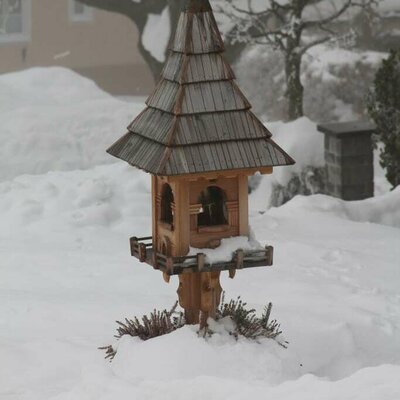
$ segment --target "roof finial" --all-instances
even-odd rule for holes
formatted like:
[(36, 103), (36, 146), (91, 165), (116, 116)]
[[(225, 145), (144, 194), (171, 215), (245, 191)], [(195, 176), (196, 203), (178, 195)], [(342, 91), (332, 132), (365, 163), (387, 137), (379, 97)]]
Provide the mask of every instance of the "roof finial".
[(207, 12), (212, 11), (211, 4), (210, 6), (209, 0), (186, 0), (185, 5), (185, 11), (188, 12), (196, 13), (203, 12)]

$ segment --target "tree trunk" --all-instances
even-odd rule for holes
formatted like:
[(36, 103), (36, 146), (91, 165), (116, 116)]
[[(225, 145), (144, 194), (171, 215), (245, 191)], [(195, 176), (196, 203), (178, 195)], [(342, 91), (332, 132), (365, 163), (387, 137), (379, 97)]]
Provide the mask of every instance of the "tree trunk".
[(303, 116), (303, 99), (304, 89), (302, 84), (300, 75), (301, 67), (301, 56), (297, 54), (293, 51), (285, 55), (285, 68), (286, 82), (287, 88), (286, 95), (288, 102), (288, 119), (291, 121)]

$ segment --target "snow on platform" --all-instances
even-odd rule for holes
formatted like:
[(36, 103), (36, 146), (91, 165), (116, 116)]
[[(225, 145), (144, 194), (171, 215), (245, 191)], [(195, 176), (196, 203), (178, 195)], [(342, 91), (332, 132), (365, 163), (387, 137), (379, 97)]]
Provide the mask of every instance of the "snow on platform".
[[(87, 81), (64, 70), (49, 69), (29, 71), (0, 77), (0, 85), (9, 87), (9, 102), (0, 90), (0, 114), (8, 121), (0, 129), (0, 137), (7, 137), (13, 129), (25, 125), (36, 140), (55, 144), (61, 134), (52, 127), (62, 127), (62, 141), (69, 131), (69, 145), (54, 154), (55, 147), (23, 147), (16, 138), (2, 157), (3, 180), (0, 184), (0, 396), (1, 400), (114, 400), (118, 398), (145, 399), (205, 399), (346, 400), (398, 400), (400, 396), (400, 263), (399, 190), (361, 202), (345, 202), (325, 196), (297, 197), (282, 207), (269, 209), (260, 214), (254, 206), (250, 211), (251, 226), (260, 245), (271, 244), (275, 249), (275, 263), (273, 268), (240, 271), (233, 281), (223, 274), (222, 283), (228, 299), (240, 296), (259, 311), (270, 301), (274, 304), (272, 316), (280, 322), (289, 347), (285, 349), (268, 339), (255, 343), (241, 338), (238, 342), (222, 331), (207, 341), (197, 337), (195, 327), (186, 327), (169, 335), (145, 342), (127, 338), (120, 341), (118, 354), (112, 364), (106, 363), (97, 347), (114, 342), (115, 320), (149, 312), (154, 308), (171, 307), (176, 298), (177, 278), (165, 285), (160, 273), (145, 267), (129, 255), (129, 238), (135, 231), (150, 232), (150, 181), (147, 175), (122, 163), (109, 164), (103, 149), (121, 134), (121, 127), (140, 109), (141, 104), (125, 104), (101, 93)], [(49, 81), (56, 85), (66, 75), (74, 94), (57, 105), (58, 90), (51, 94)], [(89, 139), (98, 138), (89, 163), (83, 149), (92, 139), (73, 147), (77, 138), (85, 137), (84, 126)], [(33, 73), (37, 97), (24, 104), (16, 91), (30, 91)], [(261, 185), (251, 196), (267, 197), (266, 186)], [(29, 117), (23, 121), (18, 114), (24, 107)], [(37, 102), (38, 125), (32, 117)], [(72, 160), (67, 168), (60, 160)], [(75, 119), (74, 125), (68, 125), (72, 114)], [(299, 128), (310, 122), (298, 121)], [(19, 175), (30, 171), (37, 175)]]

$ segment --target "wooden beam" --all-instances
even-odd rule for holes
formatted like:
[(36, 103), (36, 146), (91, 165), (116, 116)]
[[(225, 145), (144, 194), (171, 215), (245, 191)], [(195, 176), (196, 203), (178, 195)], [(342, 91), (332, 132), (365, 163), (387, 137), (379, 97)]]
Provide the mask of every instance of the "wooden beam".
[(175, 194), (174, 192), (175, 200), (175, 206), (176, 212), (174, 218), (175, 227), (174, 244), (176, 245), (175, 249), (174, 256), (183, 256), (187, 254), (189, 250), (190, 242), (190, 219), (189, 196), (189, 182), (185, 181), (174, 181)]
[(152, 230), (153, 244), (153, 248), (156, 252), (158, 247), (157, 244), (158, 230), (157, 226), (158, 218), (157, 202), (158, 188), (158, 179), (156, 176), (152, 175), (151, 187), (152, 189)]
[(239, 236), (248, 236), (249, 232), (248, 207), (248, 179), (246, 175), (242, 175), (238, 177), (238, 188), (239, 208), (238, 213), (239, 211)]
[(172, 182), (178, 180), (183, 180), (194, 181), (200, 179), (217, 179), (221, 177), (229, 178), (230, 177), (235, 177), (239, 175), (251, 176), (258, 172), (263, 175), (273, 173), (273, 167), (261, 167), (259, 168), (249, 168), (218, 171), (202, 173), (188, 174), (168, 176), (163, 176), (162, 179), (168, 182)]

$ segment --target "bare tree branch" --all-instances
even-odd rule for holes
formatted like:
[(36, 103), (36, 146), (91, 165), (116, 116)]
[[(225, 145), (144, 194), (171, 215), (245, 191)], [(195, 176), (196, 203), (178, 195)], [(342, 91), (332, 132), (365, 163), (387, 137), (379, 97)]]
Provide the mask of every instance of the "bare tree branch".
[[(341, 16), (352, 7), (363, 7), (362, 3), (352, 0), (346, 0), (340, 8), (335, 12), (329, 16), (318, 20), (312, 20), (303, 22), (303, 25), (305, 29), (315, 27), (321, 28), (321, 27), (330, 23), (337, 19)], [(371, 1), (374, 2), (374, 0)]]
[(342, 7), (328, 17), (317, 20), (312, 20), (303, 22), (304, 29), (305, 28), (320, 27), (333, 21), (338, 18), (342, 15), (349, 9), (352, 4), (352, 0), (346, 0), (346, 1), (342, 6)]
[(328, 42), (330, 39), (331, 41), (331, 36), (326, 36), (321, 38), (320, 38), (313, 41), (305, 45), (300, 48), (299, 53), (300, 55), (304, 55), (309, 49), (320, 44), (322, 44)]
[(285, 72), (287, 87), (287, 94), (289, 106), (289, 119), (293, 119), (303, 115), (302, 101), (303, 95), (303, 88), (301, 82), (301, 68), (302, 58), (309, 49), (320, 44), (327, 42), (338, 34), (331, 25), (353, 7), (368, 8), (381, 0), (344, 0), (338, 8), (332, 0), (333, 10), (329, 15), (321, 15), (315, 19), (305, 20), (304, 16), (306, 7), (314, 6), (318, 13), (323, 0), (288, 0), (283, 4), (277, 0), (270, 0), (263, 10), (253, 8), (252, 0), (247, 0), (247, 8), (236, 5), (233, 0), (221, 0), (225, 5), (221, 11), (230, 18), (236, 24), (235, 34), (238, 39), (249, 43), (267, 45), (281, 51), (285, 60)]

